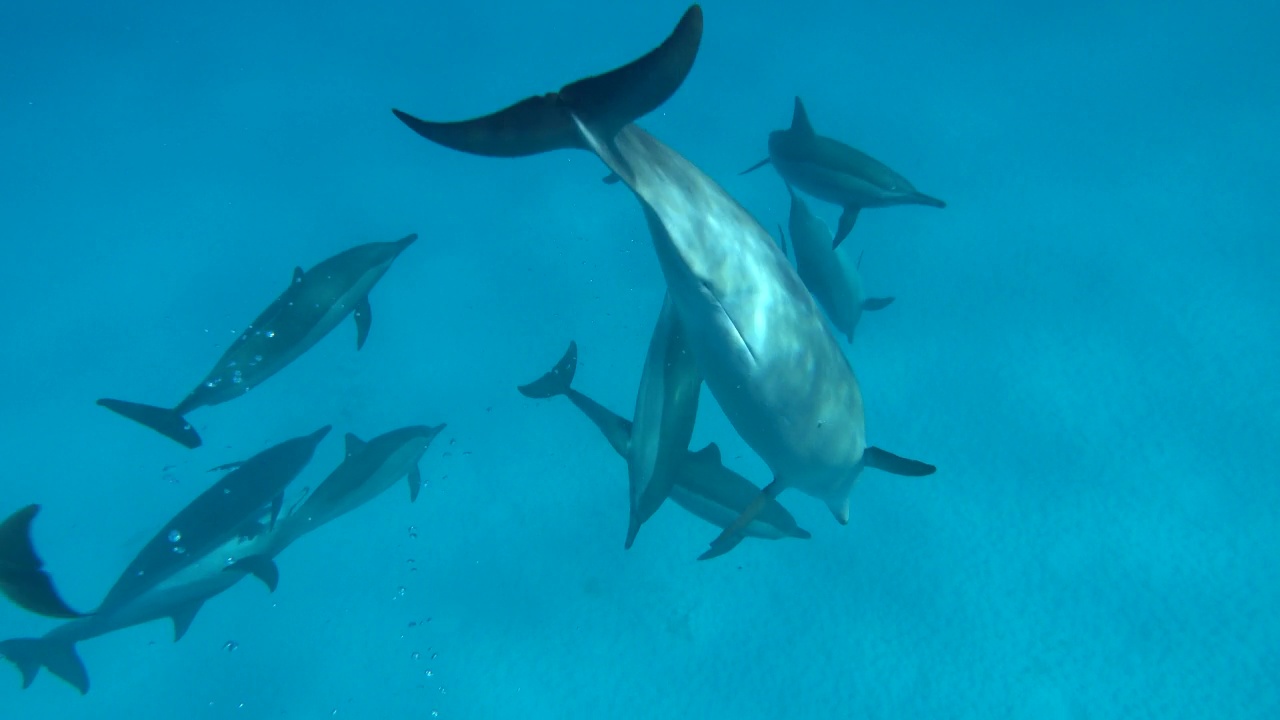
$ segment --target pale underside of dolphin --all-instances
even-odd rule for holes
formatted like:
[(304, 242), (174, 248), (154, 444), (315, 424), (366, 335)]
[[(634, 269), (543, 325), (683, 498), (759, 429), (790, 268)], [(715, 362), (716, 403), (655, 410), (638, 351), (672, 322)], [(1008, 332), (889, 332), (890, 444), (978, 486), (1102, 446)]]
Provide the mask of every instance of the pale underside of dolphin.
[[(760, 494), (760, 488), (724, 465), (718, 446), (712, 443), (698, 451), (684, 451), (680, 460), (670, 468), (670, 497), (678, 505), (694, 515), (722, 529), (730, 526)], [(633, 448), (633, 424), (572, 387), (577, 365), (577, 345), (573, 341), (554, 368), (535, 381), (517, 388), (522, 395), (536, 399), (564, 396), (594, 423), (620, 457), (628, 460)], [(810, 533), (799, 527), (794, 517), (776, 499), (770, 501), (760, 513), (743, 531), (746, 536), (767, 539), (796, 538), (808, 540)]]
[(861, 209), (906, 205), (921, 205), (945, 209), (946, 202), (920, 192), (903, 176), (876, 159), (839, 141), (816, 133), (800, 98), (795, 97), (791, 128), (770, 132), (768, 157), (739, 174), (746, 174), (771, 163), (785, 182), (819, 199), (841, 206), (843, 210), (833, 241), (833, 247), (840, 245), (851, 232)]
[(702, 13), (695, 4), (662, 45), (629, 65), (567, 85), (562, 91), (527, 99), (490, 115), (459, 122), (431, 122), (394, 111), (413, 131), (443, 146), (472, 154), (514, 157), (563, 148), (591, 149), (633, 192), (642, 206), (669, 292), (705, 382), (735, 429), (775, 472), (775, 479), (703, 557), (712, 557), (732, 549), (757, 512), (784, 488), (793, 487), (825, 501), (839, 520), (847, 523), (849, 492), (864, 465), (906, 475), (928, 475), (935, 468), (866, 446), (861, 395), (852, 369), (811, 296), (767, 232), (717, 184), (681, 156), (632, 123), (671, 96), (691, 69), (701, 37)]
[(397, 241), (368, 243), (350, 248), (319, 263), (308, 272), (296, 266), (289, 286), (232, 343), (202, 381), (176, 407), (168, 408), (109, 398), (98, 399), (97, 404), (145, 426), (189, 448), (199, 447), (203, 441), (185, 416), (198, 408), (224, 403), (244, 395), (293, 362), (322, 339), (349, 315), (354, 315), (357, 331), (357, 350), (363, 348), (373, 320), (368, 295), (402, 251), (417, 240), (417, 234), (411, 234)]

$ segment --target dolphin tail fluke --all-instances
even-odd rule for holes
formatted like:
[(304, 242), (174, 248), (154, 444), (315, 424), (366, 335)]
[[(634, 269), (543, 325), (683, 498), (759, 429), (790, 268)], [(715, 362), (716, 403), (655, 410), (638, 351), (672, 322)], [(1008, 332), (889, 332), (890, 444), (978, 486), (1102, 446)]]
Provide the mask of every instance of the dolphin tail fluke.
[(770, 502), (776, 498), (783, 488), (782, 483), (776, 478), (768, 485), (761, 492), (733, 523), (726, 528), (711, 544), (710, 548), (701, 555), (697, 560), (707, 560), (726, 554), (739, 544), (745, 536), (743, 531), (754, 521)]
[(895, 299), (894, 297), (884, 297), (880, 298), (868, 298), (863, 301), (862, 308), (865, 311), (877, 311), (883, 309), (892, 303)]
[(740, 172), (739, 175), (744, 175), (752, 172), (758, 169), (767, 165), (771, 162), (771, 157), (767, 157), (745, 170)]
[(353, 314), (357, 330), (357, 351), (361, 350), (367, 339), (371, 326), (372, 314), (368, 296), (367, 295), (358, 302), (354, 309)]
[(517, 387), (518, 391), (527, 397), (535, 399), (542, 399), (567, 394), (570, 389), (576, 372), (577, 354), (576, 341), (571, 341), (567, 350), (555, 367), (536, 381)]
[(913, 204), (915, 204), (944, 209), (947, 205), (945, 201), (939, 199), (920, 192), (915, 192), (911, 197)]
[(114, 399), (104, 398), (98, 400), (97, 404), (153, 430), (190, 449), (198, 448), (203, 442), (192, 425), (177, 410)]
[(839, 219), (836, 233), (833, 240), (833, 249), (838, 248), (852, 230), (857, 220), (861, 208), (856, 206), (846, 206)]
[(83, 617), (83, 613), (74, 610), (64, 602), (53, 583), (51, 576), (43, 570), (43, 562), (36, 552), (31, 536), (31, 525), (40, 508), (38, 504), (31, 504), (17, 511), (0, 523), (0, 568), (5, 568), (7, 572), (0, 576), (0, 593), (17, 605), (29, 611), (45, 617), (67, 619)]
[(901, 476), (919, 477), (931, 475), (936, 471), (936, 467), (926, 463), (897, 456), (877, 447), (867, 447), (862, 458), (865, 466)]
[(16, 666), (22, 675), (24, 689), (29, 688), (41, 668), (45, 668), (74, 687), (83, 695), (89, 691), (89, 679), (84, 664), (76, 651), (73, 643), (57, 641), (46, 638), (17, 638), (0, 642), (0, 654)]
[(528, 98), (489, 115), (458, 122), (437, 122), (422, 120), (393, 108), (393, 113), (411, 129), (432, 142), (461, 152), (492, 157), (521, 157), (567, 148), (590, 149), (576, 123), (575, 117), (601, 137), (611, 137), (622, 128), (659, 107), (677, 91), (690, 71), (699, 48), (703, 27), (701, 7), (694, 3), (685, 13), (674, 30), (663, 43), (637, 60), (602, 74), (579, 80), (564, 87), (558, 92)]

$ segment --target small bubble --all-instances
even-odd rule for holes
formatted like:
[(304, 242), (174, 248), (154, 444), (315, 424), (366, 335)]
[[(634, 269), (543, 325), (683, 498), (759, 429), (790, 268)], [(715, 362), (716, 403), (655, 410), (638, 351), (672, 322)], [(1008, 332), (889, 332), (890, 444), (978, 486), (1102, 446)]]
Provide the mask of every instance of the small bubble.
[(224, 495), (229, 495), (231, 492), (230, 488), (224, 488), (223, 491)]
[(238, 644), (234, 641), (228, 640), (224, 645), (222, 649), (228, 652), (233, 652), (238, 648)]
[(179, 554), (183, 554), (186, 552), (184, 547), (179, 545), (175, 545), (172, 549), (174, 553)]
[(274, 338), (275, 336), (275, 332), (273, 331), (268, 331), (265, 333), (268, 338)]
[(431, 713), (431, 717), (437, 717), (440, 715), (439, 714), (438, 710), (432, 710)]
[(398, 588), (397, 593), (397, 597), (404, 597), (406, 594), (406, 588), (402, 586)]
[(429, 669), (424, 671), (425, 676), (429, 677), (433, 677), (433, 671)]
[(168, 534), (168, 540), (172, 543), (176, 543), (180, 541), (182, 537), (180, 531), (176, 529), (172, 529)]
[(415, 651), (416, 652), (411, 653), (411, 658), (416, 661), (420, 659), (420, 653)]
[(435, 659), (438, 657), (438, 653), (432, 653), (430, 659)]

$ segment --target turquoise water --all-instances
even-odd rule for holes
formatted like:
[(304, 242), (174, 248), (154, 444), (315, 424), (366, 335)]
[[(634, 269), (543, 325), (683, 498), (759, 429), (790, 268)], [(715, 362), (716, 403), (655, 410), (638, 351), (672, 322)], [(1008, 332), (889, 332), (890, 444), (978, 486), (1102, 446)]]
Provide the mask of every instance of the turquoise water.
[[(667, 37), (685, 3), (623, 3), (99, 4), (13, 1), (0, 5), (0, 198), (5, 389), (0, 515), (40, 502), (34, 541), (68, 603), (91, 609), (162, 524), (217, 479), (207, 471), (328, 423), (335, 429), (294, 485), (313, 487), (343, 459), (342, 433), (371, 437), (405, 425), (448, 423), (420, 463), (426, 486), (413, 504), (403, 483), (281, 553), (279, 589), (244, 581), (209, 601), (178, 644), (167, 620), (131, 627), (79, 645), (93, 687), (85, 697), (46, 671), (26, 691), (7, 665), (0, 675), (2, 718), (606, 718), (1280, 718), (1280, 524), (1277, 245), (1279, 11), (1261, 2), (1026, 5), (1018, 3), (704, 3), (706, 31), (694, 71), (673, 98), (639, 123), (701, 167), (769, 228), (787, 220), (788, 196), (773, 170), (737, 175), (765, 155), (767, 134), (790, 123), (793, 96), (803, 96), (815, 128), (882, 159), (949, 207), (864, 210), (849, 240), (869, 290), (897, 301), (863, 318), (849, 353), (862, 385), (871, 442), (938, 465), (925, 479), (864, 472), (843, 527), (820, 501), (791, 490), (780, 497), (812, 539), (745, 542), (724, 558), (695, 562), (719, 531), (668, 502), (625, 551), (627, 466), (566, 400), (528, 400), (514, 390), (549, 369), (572, 339), (581, 351), (575, 388), (629, 417), (665, 285), (637, 202), (586, 152), (497, 161), (442, 149), (405, 129), (390, 108), (434, 119), (469, 118), (632, 60)], [(372, 333), (360, 351), (349, 319), (292, 365), (243, 398), (190, 414), (206, 443), (191, 451), (93, 404), (98, 397), (176, 404), (293, 274), (349, 247), (420, 234), (371, 293)], [(771, 475), (704, 390), (692, 448), (715, 441), (729, 466), (762, 487)], [(0, 603), (0, 638), (42, 635), (57, 624)], [(838, 209), (811, 202), (833, 228)]]

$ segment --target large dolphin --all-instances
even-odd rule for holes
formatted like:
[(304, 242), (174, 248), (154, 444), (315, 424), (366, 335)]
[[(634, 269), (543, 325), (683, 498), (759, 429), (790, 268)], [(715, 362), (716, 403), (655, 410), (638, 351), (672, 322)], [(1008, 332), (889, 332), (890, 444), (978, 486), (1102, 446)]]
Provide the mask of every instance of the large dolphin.
[(288, 440), (263, 451), (245, 461), (224, 466), (234, 468), (162, 526), (125, 569), (99, 606), (97, 614), (109, 613), (136, 600), (141, 595), (208, 555), (210, 551), (247, 532), (264, 507), (270, 506), (268, 530), (273, 529), (283, 503), (283, 494), (286, 487), (310, 461), (318, 444), (330, 431), (330, 426), (325, 426), (310, 434)]
[(791, 201), (789, 224), (792, 251), (798, 275), (824, 310), (834, 326), (852, 343), (855, 329), (864, 311), (880, 310), (893, 302), (894, 298), (867, 298), (860, 273), (860, 259), (853, 269), (846, 267), (839, 249), (833, 247), (830, 231), (825, 222), (812, 213), (806, 204), (788, 184)]
[(786, 182), (818, 198), (841, 206), (843, 210), (833, 242), (837, 247), (852, 230), (861, 209), (905, 205), (922, 205), (945, 209), (946, 202), (920, 192), (904, 177), (879, 161), (839, 141), (817, 134), (811, 125), (801, 99), (796, 96), (791, 127), (770, 133), (768, 142), (769, 156), (741, 173), (746, 174), (771, 162)]
[(561, 148), (585, 148), (593, 152), (632, 190), (642, 206), (669, 293), (702, 376), (733, 427), (773, 470), (775, 479), (701, 558), (724, 554), (741, 540), (741, 531), (773, 496), (790, 487), (825, 501), (839, 522), (848, 523), (850, 492), (863, 467), (873, 467), (897, 474), (918, 476), (934, 473), (935, 467), (867, 446), (861, 393), (854, 372), (810, 294), (773, 239), (745, 209), (697, 167), (633, 123), (673, 94), (691, 69), (702, 35), (702, 10), (694, 4), (663, 44), (629, 65), (570, 84), (560, 91), (527, 99), (487, 116), (456, 122), (431, 122), (394, 111), (410, 128), (433, 142), (459, 151), (488, 156), (520, 156)]
[(184, 416), (200, 407), (216, 405), (235, 399), (255, 388), (294, 361), (323, 338), (350, 314), (354, 314), (357, 330), (357, 350), (362, 347), (368, 335), (372, 318), (368, 295), (400, 253), (417, 239), (417, 234), (411, 234), (397, 241), (368, 243), (351, 248), (321, 262), (309, 271), (296, 267), (289, 287), (262, 312), (224, 353), (207, 375), (178, 405), (171, 409), (109, 398), (98, 399), (98, 404), (146, 426), (189, 448), (201, 446), (201, 438)]
[[(89, 690), (89, 677), (76, 649), (76, 644), (114, 631), (162, 619), (172, 620), (175, 642), (184, 636), (203, 604), (251, 574), (262, 579), (270, 591), (275, 589), (279, 577), (273, 559), (300, 537), (361, 506), (391, 486), (398, 477), (390, 476), (398, 469), (402, 475), (415, 467), (431, 429), (406, 428), (385, 434), (357, 447), (296, 509), (280, 520), (274, 530), (266, 529), (253, 537), (233, 536), (178, 573), (115, 609), (63, 624), (39, 638), (17, 638), (0, 642), (0, 653), (22, 672), (24, 689), (30, 686), (43, 666), (85, 694)], [(270, 521), (267, 510), (251, 520), (265, 524)]]
[(627, 454), (629, 482), (630, 516), (624, 548), (631, 547), (642, 524), (652, 517), (670, 494), (675, 481), (675, 467), (685, 460), (694, 429), (702, 380), (693, 356), (687, 349), (678, 317), (669, 296), (665, 296), (649, 345), (637, 395), (633, 425)]
[[(724, 466), (718, 446), (712, 443), (697, 452), (684, 450), (678, 462), (668, 468), (671, 500), (690, 513), (720, 528), (728, 528), (760, 494), (760, 489), (745, 478)], [(633, 423), (609, 410), (572, 387), (577, 365), (577, 345), (573, 342), (553, 369), (532, 383), (517, 388), (526, 397), (537, 399), (565, 396), (594, 423), (616, 452), (629, 462), (634, 449), (635, 432)], [(768, 539), (795, 538), (808, 539), (811, 533), (799, 527), (794, 517), (776, 499), (772, 499), (742, 532), (747, 536)]]
[(17, 605), (29, 611), (43, 616), (63, 619), (80, 617), (84, 615), (68, 606), (57, 591), (48, 573), (43, 570), (43, 562), (36, 552), (31, 537), (31, 525), (41, 506), (32, 504), (17, 511), (0, 523), (0, 593)]

